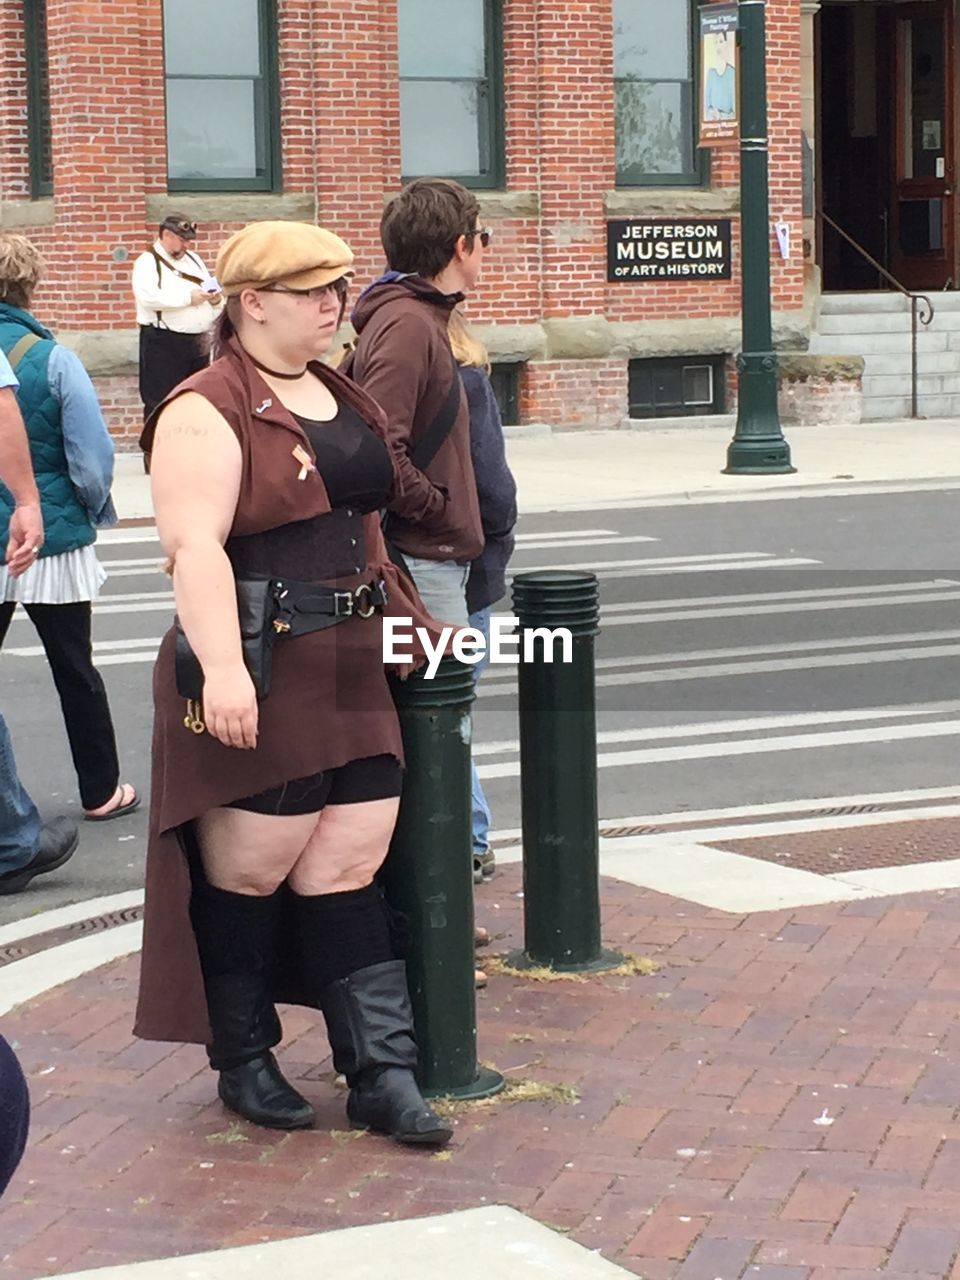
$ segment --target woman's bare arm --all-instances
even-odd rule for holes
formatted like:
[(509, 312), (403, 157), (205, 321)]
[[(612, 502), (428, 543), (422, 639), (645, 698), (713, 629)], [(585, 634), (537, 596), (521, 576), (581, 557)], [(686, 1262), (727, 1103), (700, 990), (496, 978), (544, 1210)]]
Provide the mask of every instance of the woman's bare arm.
[(256, 746), (257, 708), (254, 688), (243, 662), (234, 577), (224, 546), (234, 519), (243, 469), (240, 445), (225, 419), (204, 397), (190, 391), (174, 400), (159, 416), (151, 459), (151, 483), (160, 542), (172, 562), (175, 597), (181, 624), (204, 672), (204, 717), (209, 731), (228, 746), (251, 747)]

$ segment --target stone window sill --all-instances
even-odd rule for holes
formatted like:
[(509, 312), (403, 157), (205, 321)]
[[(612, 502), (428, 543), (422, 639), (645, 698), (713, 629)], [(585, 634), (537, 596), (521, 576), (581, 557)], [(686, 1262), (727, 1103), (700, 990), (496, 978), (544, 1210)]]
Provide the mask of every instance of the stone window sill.
[(651, 188), (622, 188), (609, 191), (604, 196), (605, 211), (608, 216), (638, 217), (643, 216), (664, 216), (671, 217), (738, 214), (740, 207), (740, 193), (738, 187), (710, 189), (675, 187)]
[(55, 206), (53, 196), (34, 200), (8, 200), (0, 201), (0, 227), (9, 228), (42, 227), (55, 225)]
[[(472, 192), (476, 197), (480, 205), (482, 218), (491, 220), (513, 218), (538, 217), (540, 212), (539, 199), (535, 191), (502, 191), (476, 190)], [(400, 192), (387, 190), (384, 194), (384, 204)]]
[(283, 220), (315, 222), (317, 213), (316, 199), (308, 193), (176, 193), (147, 195), (146, 201), (146, 219), (148, 223), (160, 223), (171, 209), (181, 212), (199, 223), (209, 222), (244, 223), (260, 220)]

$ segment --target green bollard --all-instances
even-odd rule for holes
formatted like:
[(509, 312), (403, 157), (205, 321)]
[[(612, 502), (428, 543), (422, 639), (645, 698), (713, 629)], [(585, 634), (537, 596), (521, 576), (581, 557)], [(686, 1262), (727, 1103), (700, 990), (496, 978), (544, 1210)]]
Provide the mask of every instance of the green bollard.
[(432, 680), (418, 673), (392, 683), (406, 755), (406, 773), (398, 820), (383, 873), (388, 900), (409, 918), (412, 936), (407, 972), (419, 1050), (418, 1080), (425, 1095), (477, 1098), (497, 1093), (505, 1084), (501, 1074), (477, 1064), (470, 758), (470, 708), (475, 696), (472, 667), (445, 656)]
[[(559, 971), (596, 971), (618, 966), (624, 957), (602, 947), (600, 922), (594, 640), (599, 631), (599, 594), (596, 574), (548, 570), (518, 575), (513, 580), (513, 605), (520, 624), (521, 646), (534, 645), (533, 655), (521, 651), (518, 681), (519, 696), (525, 950), (509, 958), (518, 967), (544, 966)], [(545, 661), (544, 642), (531, 636), (534, 628), (565, 628), (572, 634), (572, 662), (563, 662), (559, 643), (554, 646), (553, 662)]]

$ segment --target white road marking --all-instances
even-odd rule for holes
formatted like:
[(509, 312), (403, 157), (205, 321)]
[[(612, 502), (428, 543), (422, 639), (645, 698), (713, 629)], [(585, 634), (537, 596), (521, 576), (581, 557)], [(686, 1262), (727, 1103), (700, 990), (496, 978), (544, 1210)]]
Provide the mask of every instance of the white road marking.
[(613, 610), (608, 607), (601, 610), (601, 622), (604, 627), (624, 625), (647, 625), (675, 621), (688, 621), (729, 618), (751, 618), (761, 615), (787, 614), (792, 615), (809, 612), (829, 612), (853, 609), (885, 608), (901, 605), (913, 606), (960, 600), (960, 590), (941, 590), (918, 594), (897, 593), (883, 596), (841, 599), (837, 598), (769, 604), (759, 603), (760, 597), (755, 597), (756, 603), (744, 606), (716, 607), (704, 609), (684, 609), (672, 611), (661, 611), (655, 606), (650, 610), (642, 603), (630, 606), (644, 611), (623, 616), (610, 616)]
[(632, 577), (641, 574), (700, 573), (765, 568), (777, 568), (821, 565), (820, 561), (798, 557), (782, 558), (761, 558), (763, 554), (747, 552), (685, 557), (654, 557), (626, 560), (588, 560), (557, 564), (512, 566), (511, 579), (520, 573), (554, 571), (584, 571), (595, 572), (602, 578)]
[[(660, 764), (681, 761), (807, 750), (821, 750), (858, 744), (908, 741), (960, 735), (960, 718), (948, 721), (918, 724), (898, 724), (881, 727), (818, 733), (773, 736), (628, 751), (598, 753), (598, 768), (621, 768), (626, 766)], [(481, 779), (519, 776), (521, 765), (517, 762), (481, 765), (476, 769)]]
[(516, 534), (516, 542), (518, 546), (522, 546), (526, 543), (534, 541), (538, 542), (565, 538), (570, 537), (587, 538), (604, 537), (618, 534), (619, 530), (602, 528), (604, 529), (574, 529), (570, 530), (521, 533)]
[[(825, 712), (798, 713), (787, 715), (751, 717), (673, 725), (659, 725), (621, 730), (603, 730), (597, 733), (597, 745), (645, 741), (662, 741), (674, 739), (725, 736), (750, 732), (856, 722), (861, 723), (907, 719), (918, 716), (930, 716), (960, 712), (960, 699), (934, 703), (890, 705)], [(519, 752), (519, 738), (488, 743), (475, 743), (471, 749), (475, 757)], [(634, 825), (653, 819), (637, 819)], [(754, 812), (756, 807), (752, 806), (744, 812)]]

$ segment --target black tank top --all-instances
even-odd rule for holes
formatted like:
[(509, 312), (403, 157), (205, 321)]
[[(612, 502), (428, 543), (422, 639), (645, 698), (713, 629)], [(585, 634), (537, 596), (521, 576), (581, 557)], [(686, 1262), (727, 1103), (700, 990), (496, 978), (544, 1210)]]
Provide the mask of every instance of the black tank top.
[(329, 421), (315, 421), (294, 415), (307, 435), (316, 456), (316, 466), (324, 482), (333, 509), (329, 513), (243, 537), (231, 537), (225, 546), (236, 576), (285, 576), (303, 581), (323, 582), (361, 572), (367, 560), (362, 515), (385, 506), (390, 494), (394, 472), (386, 445), (351, 407), (339, 403), (337, 415)]

